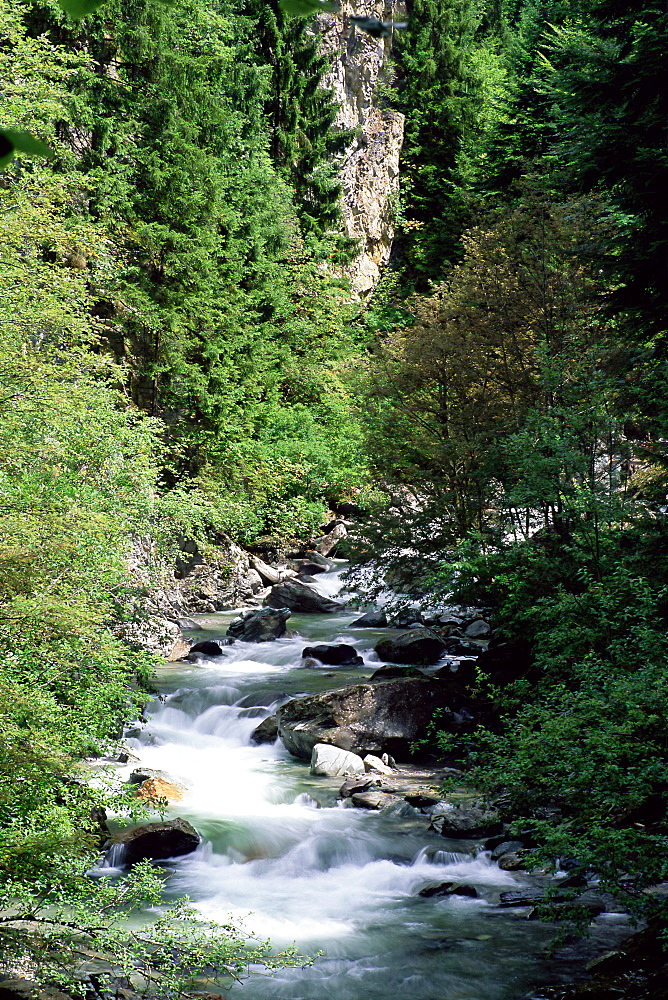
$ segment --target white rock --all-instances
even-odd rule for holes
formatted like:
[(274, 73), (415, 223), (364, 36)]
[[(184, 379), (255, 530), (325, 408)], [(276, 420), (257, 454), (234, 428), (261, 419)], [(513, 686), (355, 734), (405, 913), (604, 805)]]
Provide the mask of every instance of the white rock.
[(318, 743), (313, 748), (310, 769), (311, 774), (322, 776), (338, 776), (353, 773), (365, 773), (365, 764), (361, 757), (353, 753), (328, 744)]
[(393, 769), (382, 761), (381, 759), (368, 753), (363, 759), (364, 766), (366, 771), (374, 770), (386, 775), (390, 775), (393, 773)]

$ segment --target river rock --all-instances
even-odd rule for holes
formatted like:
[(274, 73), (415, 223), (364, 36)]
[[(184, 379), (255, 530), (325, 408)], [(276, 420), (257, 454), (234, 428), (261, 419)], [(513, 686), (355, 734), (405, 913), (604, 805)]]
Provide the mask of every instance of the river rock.
[(166, 771), (140, 766), (132, 771), (127, 781), (132, 784), (140, 784), (148, 780), (154, 779), (158, 779), (170, 782), (175, 781)]
[(334, 529), (340, 525), (342, 525), (347, 528), (351, 522), (346, 523), (342, 518), (336, 518), (323, 524), (320, 527), (320, 529), (324, 535), (330, 534)]
[(191, 643), (184, 639), (177, 639), (174, 643), (171, 649), (166, 656), (166, 662), (175, 662), (186, 658), (190, 651), (191, 647)]
[(190, 647), (188, 655), (199, 654), (207, 657), (223, 655), (223, 647), (231, 645), (232, 640), (225, 638), (221, 638), (216, 640), (206, 640), (196, 643)]
[(310, 769), (311, 774), (322, 776), (337, 776), (352, 773), (364, 773), (365, 769), (364, 762), (358, 755), (338, 748), (328, 744), (315, 744), (312, 751)]
[(428, 898), (449, 896), (454, 895), (474, 898), (478, 898), (478, 891), (473, 887), (462, 883), (454, 882), (445, 882), (441, 883), (434, 883), (426, 886), (418, 892), (418, 896)]
[(464, 631), (464, 635), (469, 638), (483, 638), (487, 636), (491, 633), (491, 627), (487, 622), (482, 619), (477, 619), (466, 627)]
[(72, 1000), (71, 994), (67, 994), (53, 986), (38, 982), (33, 979), (5, 978), (0, 981), (0, 1000)]
[(204, 627), (198, 623), (193, 619), (185, 617), (181, 617), (176, 619), (176, 624), (181, 628), (186, 629), (190, 631), (201, 631)]
[(304, 555), (309, 561), (322, 567), (326, 572), (330, 567), (330, 562), (320, 553), (315, 550), (307, 550)]
[(375, 771), (385, 775), (392, 775), (395, 770), (378, 757), (368, 753), (363, 759), (366, 771)]
[(411, 608), (400, 612), (389, 621), (389, 627), (394, 628), (409, 628), (417, 626), (421, 626), (425, 624), (423, 617), (419, 609), (415, 608)]
[(278, 737), (278, 730), (276, 716), (274, 715), (265, 719), (254, 729), (249, 738), (251, 743), (255, 745), (274, 743)]
[(495, 847), (491, 852), (491, 861), (498, 861), (502, 856), (516, 852), (523, 849), (525, 845), (522, 841), (515, 840), (511, 841), (503, 841)]
[(440, 659), (446, 647), (444, 641), (435, 633), (425, 628), (411, 629), (402, 635), (381, 640), (375, 647), (376, 654), (382, 659), (404, 664), (434, 664)]
[(385, 612), (381, 611), (370, 611), (366, 613), (361, 617), (350, 624), (348, 627), (371, 628), (382, 628), (387, 627), (388, 621)]
[(137, 797), (148, 802), (154, 802), (158, 800), (164, 800), (170, 803), (177, 802), (182, 800), (187, 791), (186, 787), (173, 781), (169, 781), (159, 777), (154, 777), (146, 780), (141, 783), (137, 790)]
[(254, 642), (260, 642), (271, 641), (283, 637), (286, 633), (286, 622), (291, 613), (287, 607), (273, 607), (254, 610), (247, 612), (236, 619), (229, 625), (227, 632), (229, 636), (243, 641)]
[(527, 869), (531, 864), (531, 858), (535, 856), (536, 852), (530, 849), (523, 849), (515, 851), (507, 852), (498, 860), (498, 867), (504, 871), (522, 871)]
[(334, 551), (341, 540), (347, 536), (347, 530), (345, 526), (342, 522), (338, 522), (329, 532), (318, 539), (313, 544), (313, 548), (324, 557), (328, 556)]
[[(582, 895), (571, 901), (557, 901), (545, 900), (544, 903), (550, 907), (555, 920), (561, 919), (574, 911), (588, 916), (591, 921), (600, 914), (606, 911), (607, 907), (604, 899), (593, 891)], [(545, 919), (544, 907), (537, 907), (528, 914), (528, 920)], [(645, 994), (654, 1000), (662, 1000), (653, 994)], [(666, 1000), (666, 993), (662, 999)]]
[(436, 709), (444, 709), (439, 725), (457, 732), (470, 726), (458, 710), (463, 697), (447, 685), (424, 678), (398, 678), (380, 682), (359, 684), (288, 701), (277, 712), (279, 736), (290, 753), (308, 761), (315, 743), (328, 743), (364, 756), (369, 752), (380, 757), (385, 750), (399, 759), (410, 759), (412, 744), (424, 736)]
[(372, 682), (385, 680), (398, 677), (425, 677), (426, 675), (416, 667), (409, 665), (386, 664), (379, 668), (370, 676), (369, 681)]
[(191, 824), (182, 818), (177, 818), (172, 820), (147, 824), (114, 834), (110, 850), (122, 846), (121, 864), (131, 865), (143, 860), (162, 860), (191, 853), (197, 848), (201, 841), (200, 836)]
[(381, 782), (377, 776), (368, 773), (350, 777), (344, 782), (339, 791), (339, 798), (350, 798), (354, 793), (365, 791), (374, 787), (380, 787)]
[(250, 565), (254, 571), (258, 573), (263, 583), (267, 586), (272, 586), (279, 582), (284, 574), (278, 569), (268, 564), (254, 554), (249, 557)]
[(323, 664), (341, 666), (356, 666), (363, 665), (363, 659), (358, 655), (357, 651), (353, 646), (346, 644), (342, 644), (330, 645), (323, 644), (312, 647), (307, 647), (302, 650), (302, 658), (314, 657)]
[(395, 797), (390, 796), (380, 789), (367, 789), (358, 792), (354, 792), (351, 796), (351, 801), (355, 807), (373, 810), (380, 810), (396, 801)]
[(432, 812), (430, 828), (446, 837), (454, 839), (479, 838), (488, 837), (500, 831), (502, 827), (501, 821), (497, 813), (490, 809), (474, 804), (457, 804), (443, 803), (441, 807), (436, 806)]
[(343, 605), (339, 603), (321, 595), (310, 587), (294, 579), (289, 579), (274, 586), (264, 601), (265, 606), (280, 609), (289, 609), (296, 612), (317, 613), (327, 613), (342, 609)]
[(309, 561), (303, 562), (296, 568), (299, 575), (305, 575), (314, 576), (323, 573), (327, 571), (327, 567), (313, 561)]

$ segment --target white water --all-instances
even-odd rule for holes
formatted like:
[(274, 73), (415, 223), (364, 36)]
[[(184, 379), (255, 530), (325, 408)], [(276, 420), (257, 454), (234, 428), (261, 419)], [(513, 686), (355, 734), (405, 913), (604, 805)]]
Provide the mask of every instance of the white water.
[[(355, 612), (324, 616), (294, 616), (302, 637), (260, 644), (236, 643), (214, 660), (166, 667), (162, 679), (164, 699), (154, 704), (141, 739), (130, 741), (144, 766), (166, 771), (190, 789), (172, 812), (192, 821), (204, 838), (196, 854), (171, 862), (170, 892), (188, 895), (203, 914), (217, 919), (242, 918), (247, 931), (280, 947), (295, 943), (304, 953), (325, 952), (309, 970), (287, 970), (272, 977), (255, 975), (242, 987), (231, 988), (238, 1000), (274, 997), (283, 1000), (387, 1000), (388, 994), (406, 1000), (513, 1000), (541, 978), (541, 951), (550, 934), (541, 924), (528, 924), (516, 913), (497, 909), (499, 892), (518, 884), (518, 878), (501, 871), (484, 855), (473, 857), (467, 844), (447, 841), (427, 830), (428, 820), (407, 806), (380, 814), (337, 805), (336, 792), (342, 779), (310, 778), (307, 765), (289, 756), (281, 745), (250, 746), (251, 731), (287, 696), (330, 688), (354, 676), (366, 677), (378, 662), (372, 648), (376, 633), (345, 629)], [(369, 670), (337, 671), (342, 680), (331, 679), (332, 668), (301, 670), (301, 648), (321, 639), (350, 642), (363, 653)], [(458, 879), (476, 887), (480, 898), (421, 898), (416, 893), (427, 883)], [(317, 581), (322, 593), (336, 594), (337, 574), (326, 574)], [(229, 615), (208, 620), (223, 635)]]

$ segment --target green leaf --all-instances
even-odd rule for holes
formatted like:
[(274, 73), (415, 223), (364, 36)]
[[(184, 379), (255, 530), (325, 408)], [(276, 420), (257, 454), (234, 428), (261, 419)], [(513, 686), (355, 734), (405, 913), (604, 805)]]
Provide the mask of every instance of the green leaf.
[(279, 0), (279, 5), (284, 14), (289, 17), (305, 16), (323, 12), (337, 12), (340, 8), (340, 3), (335, 0)]
[(11, 160), (16, 152), (22, 152), (34, 156), (45, 158), (50, 158), (53, 154), (46, 144), (29, 133), (21, 130), (5, 129), (0, 129), (0, 169), (4, 168)]
[(95, 12), (102, 4), (105, 0), (58, 0), (59, 6), (72, 18), (78, 20), (83, 18)]

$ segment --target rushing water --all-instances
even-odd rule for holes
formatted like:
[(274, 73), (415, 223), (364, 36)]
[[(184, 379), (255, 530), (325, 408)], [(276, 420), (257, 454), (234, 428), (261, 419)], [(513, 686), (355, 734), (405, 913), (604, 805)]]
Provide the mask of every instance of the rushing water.
[[(324, 952), (308, 970), (289, 969), (270, 977), (257, 975), (228, 993), (239, 1000), (325, 1000), (388, 1000), (515, 1000), (556, 974), (557, 967), (543, 956), (553, 929), (526, 919), (526, 912), (502, 910), (497, 905), (500, 892), (527, 880), (502, 871), (484, 853), (472, 854), (469, 843), (450, 841), (428, 831), (428, 820), (406, 805), (378, 813), (341, 806), (336, 794), (342, 779), (315, 778), (279, 744), (252, 747), (248, 740), (255, 726), (287, 697), (331, 688), (352, 678), (363, 679), (379, 664), (372, 650), (378, 632), (345, 628), (358, 615), (339, 612), (333, 615), (294, 615), (289, 624), (301, 636), (260, 644), (237, 642), (216, 659), (166, 666), (161, 675), (162, 698), (149, 707), (149, 721), (138, 738), (130, 740), (143, 765), (165, 771), (188, 787), (190, 792), (171, 812), (192, 821), (204, 838), (196, 853), (171, 862), (170, 892), (189, 896), (204, 915), (218, 919), (241, 918), (248, 931), (281, 947), (295, 943), (303, 953)], [(353, 643), (365, 657), (364, 669), (302, 669), (301, 651), (305, 643), (324, 640)], [(476, 887), (479, 897), (422, 898), (416, 893), (429, 882), (458, 879)], [(233, 613), (207, 617), (207, 635), (222, 635)], [(338, 586), (336, 573), (319, 578), (319, 589), (333, 594)]]

